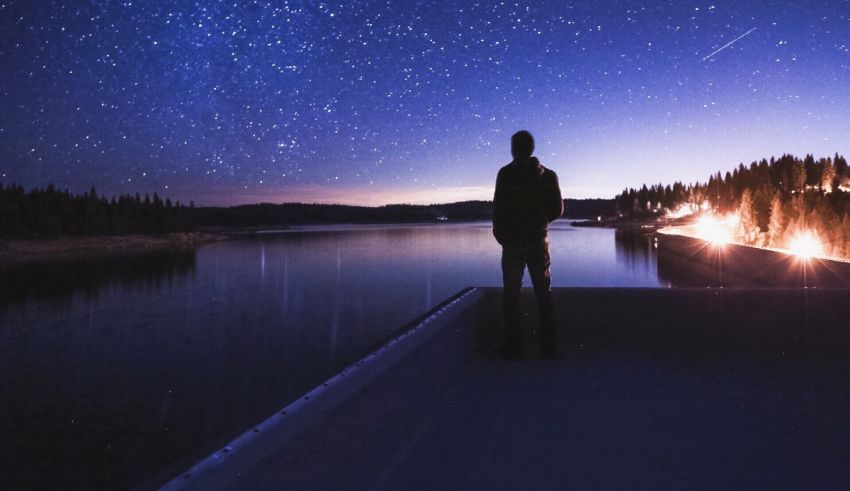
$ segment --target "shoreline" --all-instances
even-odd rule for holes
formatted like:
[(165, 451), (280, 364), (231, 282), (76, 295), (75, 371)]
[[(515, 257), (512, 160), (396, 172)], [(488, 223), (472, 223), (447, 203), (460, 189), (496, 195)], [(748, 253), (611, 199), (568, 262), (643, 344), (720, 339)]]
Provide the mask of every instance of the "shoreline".
[(140, 234), (117, 236), (70, 237), (54, 239), (18, 239), (0, 240), (0, 266), (53, 260), (126, 254), (134, 254), (161, 250), (195, 248), (205, 244), (230, 238), (227, 234), (198, 231), (155, 235)]
[[(247, 238), (309, 230), (313, 227), (318, 227), (336, 230), (341, 227), (370, 225), (383, 227), (390, 226), (435, 225), (431, 222), (397, 222), (399, 223), (341, 224), (321, 224), (297, 226), (206, 227), (196, 231), (162, 234), (153, 234), (111, 235), (38, 239), (0, 239), (0, 266), (8, 266), (26, 263), (129, 254), (136, 254), (155, 251), (197, 248), (209, 243), (240, 238)], [(624, 229), (649, 233), (673, 224), (671, 220), (643, 219), (607, 219), (600, 221), (562, 218), (573, 226), (580, 227), (595, 227)], [(441, 225), (456, 224), (461, 222), (436, 222)]]
[(616, 218), (604, 218), (600, 220), (571, 220), (570, 224), (576, 227), (599, 228), (612, 228), (624, 231), (651, 234), (663, 228), (674, 226), (688, 225), (694, 220), (690, 217), (686, 217), (673, 219), (661, 217), (653, 217), (625, 218), (620, 217)]

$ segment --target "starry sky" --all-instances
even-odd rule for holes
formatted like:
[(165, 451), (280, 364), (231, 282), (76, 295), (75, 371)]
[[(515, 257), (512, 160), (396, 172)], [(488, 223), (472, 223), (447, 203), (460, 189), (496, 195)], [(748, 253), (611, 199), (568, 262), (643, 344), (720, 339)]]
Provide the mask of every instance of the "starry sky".
[(563, 195), (574, 198), (611, 197), (625, 187), (644, 183), (705, 180), (710, 173), (784, 152), (820, 156), (850, 153), (850, 1), (530, 1), (526, 2), (360, 1), (83, 1), (0, 0), (0, 182), (42, 187), (49, 183), (78, 192), (95, 185), (101, 194), (152, 193), (205, 205), (295, 201), (361, 204), (424, 203), (491, 198), (497, 169), (510, 161), (509, 135), (528, 128), (537, 139), (537, 157), (559, 174)]

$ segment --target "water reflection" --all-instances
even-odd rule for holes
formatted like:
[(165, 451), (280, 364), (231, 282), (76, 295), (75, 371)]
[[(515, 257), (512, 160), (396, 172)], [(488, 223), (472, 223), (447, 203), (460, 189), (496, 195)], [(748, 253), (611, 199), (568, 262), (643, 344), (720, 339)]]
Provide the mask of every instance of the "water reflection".
[(149, 289), (159, 289), (195, 272), (196, 255), (194, 250), (170, 250), (135, 254), (65, 259), (42, 262), (7, 265), (0, 268), (0, 309), (17, 304), (43, 301), (60, 302), (75, 294), (94, 296), (103, 288)]
[[(196, 252), (160, 253), (134, 258), (111, 258), (17, 268), (4, 272), (0, 313), (0, 387), (4, 394), (0, 423), (5, 438), (0, 457), (0, 487), (128, 487), (184, 457), (238, 433), (357, 358), (411, 320), (466, 286), (500, 286), (499, 250), (488, 223), (458, 225), (338, 228), (333, 227), (207, 245)], [(620, 236), (608, 229), (578, 229), (557, 221), (551, 232), (554, 286), (658, 286), (654, 256), (644, 241)]]
[(617, 258), (618, 263), (622, 264), (627, 270), (641, 270), (649, 274), (656, 270), (656, 252), (654, 246), (654, 239), (652, 235), (639, 230), (617, 229), (615, 232), (615, 242)]

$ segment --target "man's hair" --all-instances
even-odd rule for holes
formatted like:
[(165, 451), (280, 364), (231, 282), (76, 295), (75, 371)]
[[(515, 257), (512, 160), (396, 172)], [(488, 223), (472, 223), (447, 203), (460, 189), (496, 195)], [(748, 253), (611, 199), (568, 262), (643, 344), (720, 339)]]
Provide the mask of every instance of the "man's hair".
[(515, 133), (511, 138), (511, 152), (514, 158), (530, 157), (532, 155), (535, 146), (534, 139), (530, 132), (522, 130)]

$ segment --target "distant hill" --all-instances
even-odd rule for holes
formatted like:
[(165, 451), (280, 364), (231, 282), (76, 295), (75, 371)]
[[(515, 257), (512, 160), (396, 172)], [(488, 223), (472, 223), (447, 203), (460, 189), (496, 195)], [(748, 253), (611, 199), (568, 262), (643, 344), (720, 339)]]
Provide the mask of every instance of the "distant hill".
[(443, 220), (483, 220), (490, 219), (492, 215), (492, 203), (484, 201), (469, 201), (440, 205), (389, 205), (377, 207), (350, 206), (346, 205), (293, 203), (273, 204), (266, 203), (237, 206), (226, 208), (214, 207), (194, 208), (195, 225), (202, 227), (224, 226), (229, 227), (243, 227), (347, 223), (382, 223), (433, 222)]
[(581, 219), (594, 219), (598, 216), (607, 217), (617, 216), (617, 212), (615, 200), (611, 199), (565, 199), (565, 211), (564, 216), (568, 218)]
[[(22, 186), (12, 184), (7, 186), (0, 183), (0, 239), (27, 238), (50, 238), (142, 234), (151, 235), (191, 231), (199, 227), (283, 227), (291, 225), (362, 223), (426, 223), (431, 222), (492, 220), (492, 201), (467, 201), (444, 204), (419, 205), (399, 204), (374, 207), (322, 204), (291, 203), (275, 204), (266, 203), (228, 207), (195, 207), (193, 202), (188, 206), (157, 196), (123, 195), (109, 199), (98, 194), (94, 188), (83, 194), (73, 194), (50, 185), (43, 189), (33, 189), (27, 192)], [(616, 208), (614, 199), (566, 199), (565, 203), (566, 217), (577, 219), (614, 216)]]
[[(216, 207), (194, 208), (193, 215), (196, 225), (202, 227), (244, 227), (347, 223), (406, 223), (450, 221), (492, 220), (492, 201), (465, 201), (446, 204), (420, 205), (409, 205), (405, 204), (368, 207), (341, 205), (295, 203), (272, 204), (268, 203), (230, 207), (226, 208)], [(566, 199), (565, 204), (565, 216), (571, 218), (594, 218), (598, 216), (610, 217), (617, 214), (614, 199)]]

